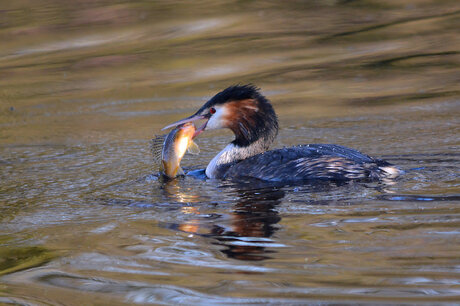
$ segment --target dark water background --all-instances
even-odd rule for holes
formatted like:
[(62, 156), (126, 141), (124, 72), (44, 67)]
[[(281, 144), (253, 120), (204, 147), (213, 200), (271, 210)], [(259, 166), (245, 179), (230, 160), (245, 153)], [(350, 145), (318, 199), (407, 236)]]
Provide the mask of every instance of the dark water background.
[[(458, 1), (211, 1), (64, 1), (0, 0), (0, 303), (34, 304), (205, 304), (412, 303), (454, 303), (460, 300), (459, 120), (460, 116), (460, 5)], [(338, 143), (397, 164), (407, 173), (396, 182), (306, 185), (277, 187), (252, 185), (240, 186), (228, 182), (183, 178), (164, 185), (154, 174), (148, 141), (164, 125), (192, 113), (214, 94), (230, 84), (254, 82), (273, 103), (282, 125), (275, 147), (306, 143)], [(209, 160), (232, 139), (229, 132), (207, 132), (197, 140), (203, 152), (198, 156), (187, 156), (182, 163), (186, 169), (204, 168)]]

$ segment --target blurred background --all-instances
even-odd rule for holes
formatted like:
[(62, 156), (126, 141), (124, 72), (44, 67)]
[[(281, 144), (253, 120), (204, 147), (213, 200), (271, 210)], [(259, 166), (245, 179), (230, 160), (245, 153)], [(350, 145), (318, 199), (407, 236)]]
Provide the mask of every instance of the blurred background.
[[(450, 302), (459, 300), (459, 197), (460, 37), (460, 2), (453, 0), (198, 1), (106, 1), (0, 0), (0, 276), (0, 303), (86, 304), (149, 303), (182, 304), (348, 302)], [(279, 116), (281, 129), (275, 147), (306, 143), (335, 143), (352, 147), (376, 157), (388, 159), (406, 171), (406, 176), (391, 184), (366, 184), (310, 186), (236, 186), (230, 183), (183, 178), (166, 185), (159, 180), (150, 156), (149, 141), (164, 125), (191, 114), (208, 99), (228, 85), (254, 83), (271, 100)], [(202, 155), (186, 157), (183, 164), (187, 170), (201, 168), (232, 139), (229, 131), (207, 132), (198, 139)]]
[(29, 1), (3, 1), (0, 13), (1, 59), (0, 63), (1, 135), (1, 143), (20, 143), (64, 141), (97, 141), (108, 138), (147, 138), (165, 122), (195, 109), (207, 98), (231, 84), (251, 82), (262, 88), (275, 104), (284, 124), (292, 117), (305, 113), (309, 118), (373, 112), (383, 106), (405, 104), (442, 98), (459, 97), (459, 5), (456, 1), (291, 1), (284, 3), (273, 1), (175, 2), (165, 1)]

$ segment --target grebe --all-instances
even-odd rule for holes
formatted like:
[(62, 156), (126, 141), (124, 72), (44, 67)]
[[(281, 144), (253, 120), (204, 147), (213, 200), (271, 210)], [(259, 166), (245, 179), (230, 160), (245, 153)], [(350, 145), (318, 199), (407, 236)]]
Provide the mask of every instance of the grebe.
[(206, 130), (229, 128), (234, 134), (236, 138), (211, 160), (205, 171), (207, 177), (221, 179), (255, 178), (268, 181), (279, 181), (283, 182), (318, 179), (323, 180), (379, 179), (388, 178), (394, 178), (400, 174), (400, 170), (386, 161), (372, 158), (353, 149), (338, 145), (330, 144), (309, 144), (267, 151), (277, 135), (278, 131), (278, 121), (274, 110), (268, 99), (261, 94), (258, 88), (252, 85), (237, 85), (228, 88), (220, 92), (208, 101), (193, 115), (164, 127), (163, 129), (198, 120), (207, 120), (204, 124), (195, 131), (194, 137)]

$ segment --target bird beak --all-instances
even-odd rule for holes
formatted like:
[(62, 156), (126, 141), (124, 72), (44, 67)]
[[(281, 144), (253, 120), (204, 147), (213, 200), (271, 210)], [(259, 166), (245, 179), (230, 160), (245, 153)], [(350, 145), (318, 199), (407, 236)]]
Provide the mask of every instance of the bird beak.
[(169, 129), (167, 128), (175, 127), (182, 124), (195, 121), (198, 120), (209, 119), (205, 116), (201, 115), (192, 115), (192, 116), (185, 118), (168, 125), (161, 129), (162, 130)]

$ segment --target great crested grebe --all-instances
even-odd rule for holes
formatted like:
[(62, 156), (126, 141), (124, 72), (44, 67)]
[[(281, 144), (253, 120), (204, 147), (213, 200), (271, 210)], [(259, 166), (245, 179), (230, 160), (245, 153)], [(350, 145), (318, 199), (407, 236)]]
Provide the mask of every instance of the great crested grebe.
[(194, 137), (206, 130), (229, 128), (234, 134), (236, 138), (211, 160), (206, 169), (206, 177), (219, 179), (234, 178), (254, 178), (270, 181), (331, 180), (372, 179), (394, 178), (400, 174), (400, 170), (383, 160), (375, 159), (363, 154), (356, 150), (333, 144), (309, 144), (267, 151), (277, 135), (278, 131), (278, 120), (272, 105), (259, 91), (257, 87), (250, 85), (238, 85), (229, 87), (217, 94), (203, 105), (194, 115), (178, 121), (163, 128), (166, 129), (181, 124), (198, 120), (207, 120), (204, 124), (196, 130)]

